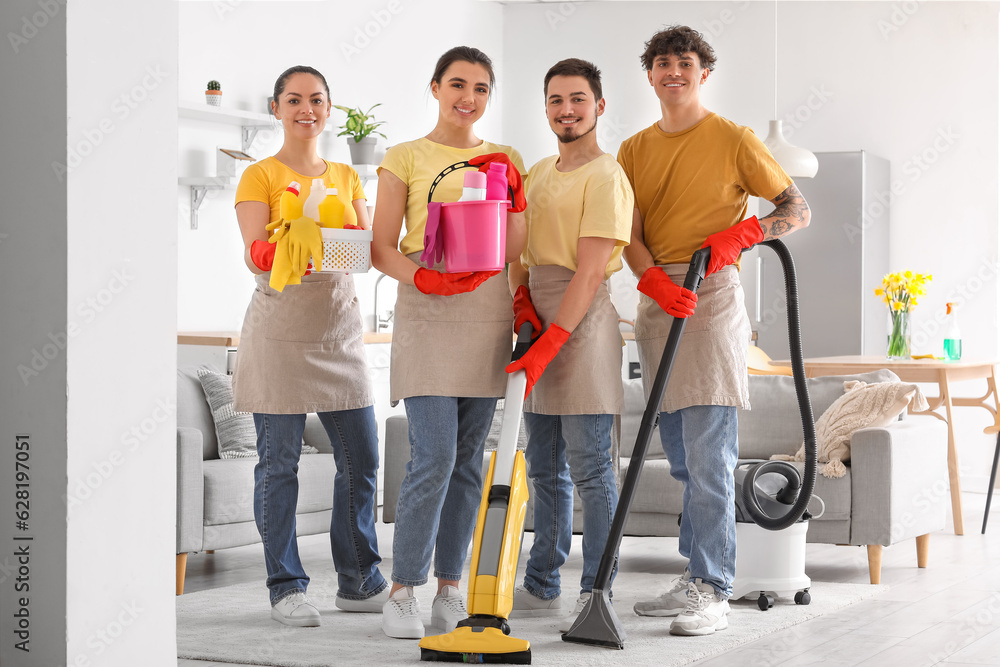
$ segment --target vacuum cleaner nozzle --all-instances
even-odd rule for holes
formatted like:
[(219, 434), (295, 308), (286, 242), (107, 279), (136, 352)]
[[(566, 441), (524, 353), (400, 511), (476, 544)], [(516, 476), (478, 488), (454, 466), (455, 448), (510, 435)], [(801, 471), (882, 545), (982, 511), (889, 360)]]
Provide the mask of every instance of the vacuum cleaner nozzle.
[(519, 639), (505, 635), (500, 629), (492, 627), (476, 627), (460, 626), (450, 633), (425, 638), (420, 642), (421, 650), (421, 661), (456, 662), (475, 664), (531, 664), (530, 644), (527, 640)]
[(623, 649), (626, 633), (614, 611), (607, 590), (594, 588), (590, 598), (583, 610), (568, 632), (561, 637), (565, 641), (619, 649)]

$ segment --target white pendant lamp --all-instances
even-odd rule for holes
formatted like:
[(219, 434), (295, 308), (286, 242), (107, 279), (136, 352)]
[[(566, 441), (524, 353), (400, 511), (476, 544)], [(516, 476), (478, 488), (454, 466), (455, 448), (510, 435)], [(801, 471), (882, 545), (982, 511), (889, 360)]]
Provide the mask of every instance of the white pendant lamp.
[[(818, 160), (814, 154), (807, 149), (795, 146), (788, 142), (783, 135), (782, 120), (770, 120), (768, 134), (763, 143), (768, 148), (775, 159), (788, 175), (793, 178), (813, 178), (818, 171)], [(774, 36), (775, 42), (775, 51), (774, 66), (775, 70), (774, 107), (774, 118), (777, 118), (777, 97), (778, 77), (777, 73), (778, 53), (777, 0), (775, 0), (775, 8), (774, 12), (775, 24)]]

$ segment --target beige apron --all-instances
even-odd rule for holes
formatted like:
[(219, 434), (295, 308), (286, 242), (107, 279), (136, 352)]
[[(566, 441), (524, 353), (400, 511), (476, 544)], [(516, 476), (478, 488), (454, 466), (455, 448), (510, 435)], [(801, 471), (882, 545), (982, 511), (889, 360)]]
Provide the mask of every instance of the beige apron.
[[(618, 325), (618, 313), (611, 302), (606, 280), (598, 288), (592, 303), (583, 319), (546, 369), (525, 402), (525, 411), (550, 415), (604, 414), (620, 414), (624, 407), (622, 376), (622, 338)], [(565, 267), (548, 265), (529, 267), (529, 288), (532, 301), (544, 329), (548, 327), (556, 317), (561, 300), (575, 272)]]
[[(705, 279), (697, 292), (698, 301), (693, 316), (688, 319), (667, 386), (661, 410), (669, 412), (696, 405), (735, 406), (749, 410), (749, 399), (746, 355), (751, 333), (738, 271), (735, 266), (728, 266)], [(665, 313), (653, 299), (640, 294), (635, 330), (645, 394), (648, 399), (673, 318)], [(676, 284), (682, 285), (689, 265), (672, 264), (662, 267)]]
[(289, 285), (280, 293), (268, 286), (269, 273), (256, 275), (256, 287), (244, 320), (233, 377), (234, 407), (238, 411), (279, 414), (296, 414), (354, 409), (370, 406), (373, 402), (364, 346), (360, 310), (352, 278), (348, 274), (314, 273), (303, 277), (301, 285)]
[[(415, 396), (484, 397), (503, 397), (506, 385), (505, 367), (510, 361), (512, 346), (512, 301), (508, 287), (506, 271), (502, 271), (472, 292), (449, 296), (425, 295), (412, 285), (399, 284), (395, 309), (390, 364), (390, 400), (394, 406), (400, 399)], [(445, 270), (441, 265), (430, 267), (419, 261), (419, 253), (412, 253), (409, 258), (424, 267)]]

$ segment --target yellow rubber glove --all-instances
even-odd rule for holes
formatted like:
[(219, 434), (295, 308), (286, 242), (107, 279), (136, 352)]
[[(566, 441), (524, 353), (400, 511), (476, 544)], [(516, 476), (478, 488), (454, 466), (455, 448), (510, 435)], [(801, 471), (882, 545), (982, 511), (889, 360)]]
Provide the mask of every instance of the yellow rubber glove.
[(314, 258), (317, 265), (321, 265), (323, 254), (323, 243), (320, 228), (316, 221), (309, 217), (304, 216), (291, 221), (288, 225), (288, 231), (284, 238), (287, 238), (291, 269), (299, 278), (308, 270), (310, 258)]
[(300, 277), (292, 270), (288, 245), (288, 238), (283, 233), (281, 238), (276, 243), (276, 248), (273, 263), (271, 270), (269, 282), (270, 287), (281, 293), (285, 286), (291, 284), (291, 285), (300, 284)]
[(268, 240), (269, 243), (275, 243), (281, 239), (287, 231), (288, 227), (288, 223), (283, 219), (279, 219), (268, 224), (265, 228), (270, 233)]

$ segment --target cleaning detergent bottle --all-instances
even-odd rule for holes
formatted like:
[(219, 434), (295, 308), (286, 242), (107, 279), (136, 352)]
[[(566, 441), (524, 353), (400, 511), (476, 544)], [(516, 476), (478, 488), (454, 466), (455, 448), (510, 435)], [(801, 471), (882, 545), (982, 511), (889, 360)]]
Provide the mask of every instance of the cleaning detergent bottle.
[(326, 195), (319, 207), (319, 220), (322, 227), (329, 228), (344, 228), (344, 218), (345, 206), (338, 196), (338, 192), (337, 188), (326, 188)]
[(303, 215), (310, 218), (318, 222), (320, 219), (319, 206), (326, 197), (326, 187), (323, 178), (313, 178), (309, 194), (303, 205)]
[(505, 164), (495, 162), (490, 164), (489, 170), (486, 175), (486, 200), (501, 200), (506, 201), (508, 198), (507, 168)]
[(957, 361), (961, 359), (962, 353), (962, 345), (961, 336), (957, 320), (956, 309), (956, 303), (946, 303), (947, 310), (944, 340), (944, 352), (947, 359), (951, 361)]
[(282, 194), (279, 201), (279, 214), (282, 219), (286, 221), (294, 220), (302, 216), (302, 203), (299, 199), (301, 185), (297, 182), (293, 180)]
[(477, 171), (468, 171), (464, 173), (464, 184), (462, 196), (458, 200), (459, 202), (468, 201), (481, 201), (486, 200), (487, 177), (484, 173)]

